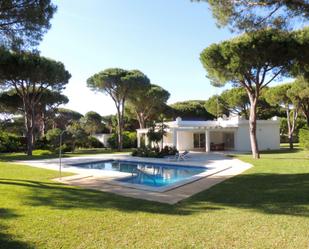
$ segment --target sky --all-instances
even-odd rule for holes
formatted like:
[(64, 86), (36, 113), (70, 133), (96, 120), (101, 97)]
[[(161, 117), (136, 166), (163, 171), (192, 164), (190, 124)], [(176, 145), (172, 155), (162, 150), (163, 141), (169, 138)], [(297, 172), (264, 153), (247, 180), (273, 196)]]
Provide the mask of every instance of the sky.
[(101, 93), (95, 93), (88, 89), (86, 83), (87, 79), (96, 73), (107, 68), (117, 67), (127, 69), (138, 69), (148, 76), (152, 83), (159, 85), (170, 92), (171, 96), (168, 103), (189, 100), (205, 100), (214, 94), (219, 93), (222, 89), (211, 86), (199, 58), (200, 53), (210, 44), (219, 42), (235, 36), (226, 29), (220, 29), (216, 27), (215, 22), (206, 3), (193, 3), (189, 0), (86, 0), (55, 0), (52, 2), (58, 6), (58, 10), (51, 22), (52, 26), (41, 43), (39, 49), (44, 56), (63, 62), (66, 68), (72, 75), (64, 94), (68, 96), (70, 101), (65, 107), (84, 114), (89, 111), (95, 111), (103, 115), (113, 114), (116, 110), (110, 97)]

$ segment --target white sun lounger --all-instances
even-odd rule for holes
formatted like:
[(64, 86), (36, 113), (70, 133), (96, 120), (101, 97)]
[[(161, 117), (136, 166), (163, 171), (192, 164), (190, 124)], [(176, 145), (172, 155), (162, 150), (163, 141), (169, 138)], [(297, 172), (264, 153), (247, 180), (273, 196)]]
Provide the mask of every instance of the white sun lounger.
[(189, 155), (189, 151), (185, 150), (187, 151), (185, 151), (182, 153), (180, 153), (176, 154), (175, 159), (176, 157), (176, 160), (180, 161), (181, 160), (185, 160), (189, 158), (188, 153)]

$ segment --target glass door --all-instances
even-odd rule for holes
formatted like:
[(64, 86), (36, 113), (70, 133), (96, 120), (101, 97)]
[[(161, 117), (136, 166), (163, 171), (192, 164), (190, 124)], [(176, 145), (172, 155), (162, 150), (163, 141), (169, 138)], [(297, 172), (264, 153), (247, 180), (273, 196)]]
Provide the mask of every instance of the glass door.
[(205, 133), (194, 133), (193, 136), (194, 148), (198, 149), (203, 148), (205, 148), (206, 144), (206, 140)]
[(225, 147), (229, 149), (234, 149), (234, 133), (224, 133), (223, 135), (224, 143)]

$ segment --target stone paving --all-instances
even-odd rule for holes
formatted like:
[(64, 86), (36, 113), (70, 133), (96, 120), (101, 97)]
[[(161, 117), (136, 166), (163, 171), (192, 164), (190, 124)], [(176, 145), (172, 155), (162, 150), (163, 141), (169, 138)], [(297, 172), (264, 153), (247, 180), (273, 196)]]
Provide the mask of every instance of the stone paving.
[[(178, 161), (171, 159), (165, 159), (142, 158), (132, 157), (127, 154), (110, 154), (96, 155), (84, 157), (66, 158), (62, 158), (62, 172), (71, 172), (77, 174), (72, 176), (59, 178), (55, 179), (56, 181), (71, 185), (108, 192), (128, 197), (135, 198), (164, 203), (174, 204), (193, 195), (205, 190), (225, 180), (241, 173), (252, 167), (252, 165), (230, 157), (226, 157), (223, 153), (213, 153), (191, 152), (189, 158), (184, 161)], [(84, 169), (72, 166), (70, 164), (99, 161), (109, 159), (116, 159), (160, 163), (165, 164), (199, 166), (206, 166), (212, 169), (213, 173), (193, 182), (162, 192), (157, 192), (140, 189), (138, 187), (130, 187), (117, 184), (113, 180), (118, 177), (119, 172), (88, 169)], [(47, 159), (45, 160), (19, 161), (16, 163), (54, 170), (59, 170), (59, 159)]]

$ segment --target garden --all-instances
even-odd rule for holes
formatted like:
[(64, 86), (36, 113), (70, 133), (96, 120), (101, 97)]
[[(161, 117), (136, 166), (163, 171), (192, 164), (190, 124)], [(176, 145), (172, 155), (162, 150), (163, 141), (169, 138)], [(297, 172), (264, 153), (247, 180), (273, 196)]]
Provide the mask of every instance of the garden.
[(308, 244), (309, 208), (309, 166), (308, 153), (297, 146), (292, 151), (286, 148), (280, 151), (261, 153), (261, 160), (253, 160), (250, 155), (234, 155), (239, 159), (253, 164), (254, 167), (242, 174), (175, 205), (169, 205), (122, 197), (117, 195), (59, 184), (50, 180), (58, 176), (57, 172), (12, 164), (2, 158), (0, 165), (0, 204), (1, 248), (101, 248), (105, 247), (148, 248), (213, 248), (306, 248)]
[[(159, 6), (160, 16), (153, 16), (156, 8), (144, 7), (141, 0), (134, 15), (125, 0), (111, 11), (108, 4), (100, 0), (84, 9), (81, 1), (70, 5), (67, 11), (61, 8), (66, 1), (38, 0), (7, 0), (0, 3), (0, 249), (49, 248), (308, 248), (309, 243), (309, 51), (308, 4), (307, 0), (289, 1), (216, 1), (206, 0), (190, 1), (179, 10), (171, 12), (169, 2)], [(159, 158), (172, 157), (179, 153), (175, 147), (163, 146), (163, 138), (169, 128), (167, 122), (180, 117), (185, 121), (212, 121), (237, 115), (248, 123), (252, 154), (232, 153), (228, 156), (250, 163), (254, 166), (243, 173), (172, 205), (121, 196), (110, 193), (68, 185), (55, 181), (58, 175), (57, 171), (27, 166), (27, 160), (58, 158), (60, 152), (65, 157), (78, 157), (102, 154), (126, 153), (135, 157)], [(260, 151), (258, 147), (259, 131), (256, 120), (268, 120), (275, 116), (280, 119), (280, 131), (281, 149), (277, 151)], [(221, 37), (210, 26), (197, 26), (200, 15), (188, 6), (206, 6), (218, 26), (228, 33)], [(79, 94), (84, 91), (102, 99), (99, 105), (87, 105), (87, 99)], [(52, 46), (43, 44), (46, 34), (53, 25), (54, 30), (64, 29), (59, 37), (49, 33)], [(200, 72), (190, 71), (198, 55), (191, 47), (200, 49), (207, 44), (199, 55)], [(137, 129), (148, 130), (146, 136), (137, 149)], [(89, 109), (67, 108), (72, 98)], [(191, 90), (206, 95), (199, 100), (188, 97)], [(106, 65), (129, 65), (123, 58), (129, 58), (133, 64), (127, 69)], [(182, 14), (180, 22), (173, 18), (175, 13), (186, 14), (193, 11), (186, 20)], [(201, 86), (196, 74), (209, 84), (206, 92)], [(107, 115), (108, 99), (114, 108), (112, 114)], [(170, 23), (165, 23), (162, 9), (167, 10)], [(210, 87), (223, 87), (215, 95)], [(63, 19), (53, 19), (58, 9)], [(83, 88), (78, 85), (78, 79), (84, 79)], [(76, 5), (83, 11), (76, 15)], [(149, 16), (143, 13), (150, 9), (153, 13)], [(23, 160), (25, 165), (17, 164), (15, 160)], [(181, 96), (187, 100), (175, 102)], [(99, 139), (103, 135), (109, 136), (106, 140)], [(118, 30), (112, 35), (108, 35), (111, 30)], [(172, 98), (168, 89), (174, 89)], [(143, 72), (135, 67), (143, 68), (148, 74)], [(131, 23), (135, 18), (139, 25)], [(176, 64), (187, 61), (192, 64)], [(78, 97), (72, 93), (77, 89)], [(62, 173), (69, 177), (73, 173)], [(68, 69), (74, 72), (74, 79)], [(102, 16), (102, 8), (107, 14)], [(63, 62), (51, 58), (61, 58)], [(70, 39), (65, 38), (68, 32)]]

